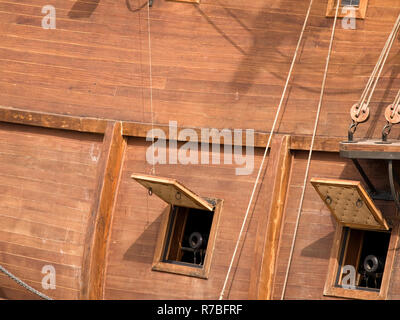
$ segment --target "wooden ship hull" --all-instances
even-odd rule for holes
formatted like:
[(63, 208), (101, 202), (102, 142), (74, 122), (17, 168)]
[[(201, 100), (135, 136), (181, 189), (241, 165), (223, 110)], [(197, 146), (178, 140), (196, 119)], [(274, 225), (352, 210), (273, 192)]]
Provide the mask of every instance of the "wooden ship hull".
[[(0, 1), (0, 266), (31, 287), (54, 299), (400, 299), (400, 276), (398, 264), (398, 214), (386, 162), (396, 159), (396, 143), (389, 145), (370, 144), (369, 156), (357, 157), (354, 152), (360, 144), (347, 144), (351, 105), (357, 103), (400, 12), (400, 2), (393, 0), (367, 0), (358, 4), (355, 30), (343, 27), (343, 16), (336, 19), (333, 0), (293, 0), (220, 0), (180, 1), (154, 0), (150, 7), (145, 0), (70, 0), (66, 1), (32, 0)], [(358, 126), (354, 139), (380, 139), (385, 120), (385, 108), (392, 103), (400, 86), (396, 38), (369, 106), (369, 120)], [(383, 270), (373, 275), (380, 285), (362, 284), (365, 240), (375, 233), (388, 234)], [(207, 247), (195, 262), (188, 260), (197, 245), (182, 250), (190, 220), (207, 229)], [(0, 271), (0, 299), (38, 299), (42, 298)], [(234, 144), (245, 154), (247, 146), (254, 147), (253, 167), (248, 174), (237, 174), (238, 161), (223, 161), (225, 153)], [(197, 136), (196, 147), (207, 145), (190, 164), (170, 161), (187, 143), (188, 132)], [(168, 155), (165, 163), (150, 164), (147, 157), (153, 145), (150, 130), (165, 132), (164, 145), (157, 151)], [(217, 134), (204, 138), (201, 129), (243, 130), (239, 140), (228, 143)], [(342, 209), (332, 206), (322, 187), (330, 183), (339, 204), (341, 191), (353, 190)], [(344, 287), (342, 267), (354, 264), (357, 282), (353, 288)], [(337, 212), (350, 207), (351, 214), (377, 223), (351, 224)], [(362, 173), (380, 190), (389, 194), (386, 198), (372, 197)], [(45, 266), (55, 267), (55, 288), (47, 287), (46, 272)], [(289, 82), (274, 129), (274, 121), (289, 74)], [(395, 124), (390, 133), (390, 139), (397, 139), (400, 133)], [(254, 141), (250, 143), (245, 134), (246, 129), (252, 129)], [(55, 29), (51, 25), (51, 8), (55, 9)], [(202, 219), (213, 214), (208, 228)], [(356, 214), (359, 203), (367, 210)], [(309, 15), (303, 34), (302, 29), (309, 9)], [(334, 21), (337, 29), (331, 42)], [(343, 187), (340, 181), (353, 181)], [(297, 57), (290, 73), (295, 52)]]

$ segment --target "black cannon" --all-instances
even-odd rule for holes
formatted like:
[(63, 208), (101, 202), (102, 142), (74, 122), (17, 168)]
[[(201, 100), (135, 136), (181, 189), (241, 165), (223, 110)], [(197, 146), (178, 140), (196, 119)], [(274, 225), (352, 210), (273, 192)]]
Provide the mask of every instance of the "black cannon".
[(362, 277), (361, 281), (365, 283), (365, 287), (370, 288), (378, 289), (382, 280), (383, 271), (384, 267), (384, 258), (376, 256), (371, 254), (372, 255), (367, 255), (364, 259), (362, 267)]
[[(180, 248), (184, 251), (193, 253), (193, 263), (202, 265), (204, 261), (205, 254), (207, 246), (208, 238), (207, 236), (202, 234), (199, 232), (192, 232), (189, 237), (188, 240), (189, 247), (185, 247), (183, 246)], [(197, 263), (198, 259), (199, 257), (199, 263)]]

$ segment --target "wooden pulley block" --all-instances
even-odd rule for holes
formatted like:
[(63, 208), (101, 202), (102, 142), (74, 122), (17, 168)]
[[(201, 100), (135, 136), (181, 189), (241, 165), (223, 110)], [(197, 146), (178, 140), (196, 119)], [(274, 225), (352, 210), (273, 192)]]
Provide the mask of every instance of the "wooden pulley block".
[(359, 104), (357, 103), (352, 106), (350, 112), (352, 120), (358, 123), (360, 123), (365, 121), (368, 119), (370, 112), (368, 106), (367, 108), (365, 103), (363, 106), (364, 106), (364, 109), (360, 110), (361, 106), (359, 109)]
[(385, 117), (388, 122), (394, 124), (400, 123), (400, 107), (393, 115), (394, 108), (393, 104), (392, 104), (388, 106), (385, 111)]

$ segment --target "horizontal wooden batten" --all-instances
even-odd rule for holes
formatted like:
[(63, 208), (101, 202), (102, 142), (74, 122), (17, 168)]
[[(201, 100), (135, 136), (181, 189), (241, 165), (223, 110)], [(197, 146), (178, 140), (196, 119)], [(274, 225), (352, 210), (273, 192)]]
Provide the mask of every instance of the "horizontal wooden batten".
[(28, 125), (56, 129), (61, 129), (74, 131), (105, 134), (108, 120), (73, 116), (49, 113), (30, 111), (0, 106), (0, 121), (10, 123)]
[[(66, 115), (27, 110), (8, 107), (0, 106), (0, 121), (2, 122), (42, 127), (56, 129), (93, 133), (104, 134), (108, 123), (116, 121), (109, 119), (104, 119)], [(169, 129), (169, 125), (144, 123), (127, 121), (120, 121), (123, 135), (133, 137), (146, 138), (150, 130), (155, 129), (159, 129), (163, 131), (167, 140), (170, 140)], [(327, 152), (339, 152), (339, 144), (346, 138), (338, 137), (326, 137), (318, 136), (315, 138), (313, 150)], [(210, 135), (206, 135), (207, 141), (202, 137), (201, 133), (205, 128), (190, 128), (177, 126), (176, 130), (190, 129), (194, 130), (199, 138), (197, 142), (228, 144), (230, 143), (221, 141), (222, 134), (219, 128), (217, 133), (210, 130)], [(290, 150), (309, 150), (311, 143), (311, 136), (301, 135), (291, 135)], [(254, 147), (259, 148), (265, 148), (270, 134), (266, 132), (254, 132)], [(242, 139), (241, 143), (237, 143), (232, 136), (232, 145), (246, 145), (246, 131), (242, 129)], [(184, 142), (189, 140), (187, 138), (179, 140), (179, 137), (173, 139)], [(278, 137), (285, 135), (280, 133), (273, 134)], [(233, 129), (229, 129), (233, 136)]]

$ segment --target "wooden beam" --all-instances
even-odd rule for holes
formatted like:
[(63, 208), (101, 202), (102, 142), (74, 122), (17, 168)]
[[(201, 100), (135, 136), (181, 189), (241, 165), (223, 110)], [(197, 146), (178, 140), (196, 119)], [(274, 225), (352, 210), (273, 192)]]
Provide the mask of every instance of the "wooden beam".
[[(157, 124), (149, 124), (125, 121), (123, 123), (123, 134), (127, 136), (138, 137), (146, 138), (148, 134), (152, 129), (157, 130), (162, 130), (166, 140), (172, 139), (184, 142), (189, 140), (188, 138), (184, 139), (177, 139), (177, 137), (170, 137), (170, 129), (169, 125)], [(197, 142), (209, 143), (213, 143), (228, 144), (229, 142), (223, 140), (222, 137), (221, 130), (214, 130), (210, 128), (183, 127), (177, 126), (176, 130), (179, 132), (185, 129), (189, 129), (195, 131), (198, 138)], [(269, 133), (254, 132), (254, 147), (265, 147), (267, 143), (269, 137)], [(232, 137), (232, 145), (246, 145), (246, 135), (245, 130), (242, 130), (242, 138), (237, 141)], [(202, 136), (202, 131), (207, 129), (209, 130), (209, 134), (205, 137)], [(234, 129), (230, 129), (233, 134)]]
[[(92, 133), (99, 133), (104, 134), (108, 123), (116, 120), (103, 119), (65, 115), (25, 110), (0, 106), (0, 121), (3, 122), (27, 125), (58, 129)], [(146, 138), (148, 133), (152, 129), (160, 129), (165, 133), (166, 139), (170, 139), (169, 132), (169, 126), (166, 124), (153, 124), (128, 121), (120, 121), (122, 127), (123, 135), (133, 137)], [(317, 136), (315, 139), (313, 150), (327, 152), (339, 152), (339, 143), (345, 140), (345, 137), (325, 137)], [(290, 149), (308, 151), (311, 144), (311, 135), (291, 135), (291, 142)], [(177, 126), (177, 130), (187, 129), (191, 129), (195, 131), (199, 138), (199, 142), (214, 143), (226, 143), (216, 132), (212, 133), (206, 140), (201, 138), (201, 130), (206, 128), (190, 128)], [(269, 132), (254, 132), (254, 147), (259, 148), (265, 148), (269, 137)], [(246, 137), (243, 129), (242, 141), (237, 144), (246, 145)], [(281, 137), (288, 134), (274, 133), (274, 136)], [(188, 139), (177, 139), (183, 142)]]
[(266, 179), (271, 179), (272, 188), (272, 192), (269, 210), (268, 214), (261, 216), (258, 224), (256, 241), (255, 246), (255, 259), (251, 273), (249, 293), (249, 299), (269, 300), (272, 299), (273, 282), (276, 269), (280, 235), (284, 212), (284, 208), (288, 186), (292, 157), (290, 150), (290, 136), (284, 136), (273, 140), (269, 161), (271, 161), (267, 169)]
[[(314, 142), (313, 151), (334, 152), (339, 152), (339, 146), (340, 142), (347, 140), (347, 138), (341, 137), (326, 137), (316, 136)], [(298, 150), (307, 151), (310, 149), (312, 137), (311, 136), (297, 135), (292, 135), (291, 137), (290, 150)]]
[(58, 129), (70, 130), (74, 131), (104, 134), (108, 122), (108, 120), (85, 117), (81, 117), (40, 112), (24, 110), (0, 106), (0, 121), (10, 123), (27, 125)]
[(122, 126), (121, 122), (109, 122), (105, 131), (101, 156), (99, 161), (97, 186), (95, 190), (95, 196), (88, 224), (86, 235), (82, 267), (82, 284), (80, 296), (81, 299), (104, 299), (104, 288), (107, 244), (109, 240), (112, 218), (120, 175), (122, 170), (123, 159), (125, 152), (127, 141), (122, 135)]
[[(148, 132), (153, 129), (159, 129), (163, 131), (167, 140), (170, 140), (169, 129), (169, 125), (155, 125), (125, 121), (123, 123), (123, 134), (127, 136), (146, 138)], [(319, 137), (315, 137), (313, 149), (314, 151), (333, 152), (339, 152), (339, 143), (347, 139), (343, 137)], [(290, 149), (308, 151), (310, 148), (312, 137), (303, 135), (293, 135), (278, 133), (274, 133), (274, 137), (281, 137), (289, 135), (291, 138)], [(177, 127), (178, 132), (184, 129), (190, 129), (194, 130), (199, 138), (199, 142), (212, 143), (216, 141), (220, 143), (226, 143), (219, 136), (219, 134), (215, 132), (211, 132), (211, 133), (207, 140), (201, 139), (201, 130), (205, 128), (193, 128), (181, 127)], [(254, 134), (254, 147), (259, 148), (265, 148), (268, 142), (270, 133), (266, 132), (256, 132)], [(242, 139), (239, 145), (246, 145), (246, 136), (243, 129)], [(178, 140), (179, 141), (189, 141), (187, 140)], [(234, 140), (232, 144), (236, 144)]]

